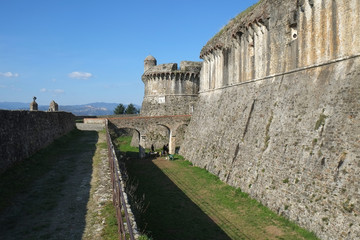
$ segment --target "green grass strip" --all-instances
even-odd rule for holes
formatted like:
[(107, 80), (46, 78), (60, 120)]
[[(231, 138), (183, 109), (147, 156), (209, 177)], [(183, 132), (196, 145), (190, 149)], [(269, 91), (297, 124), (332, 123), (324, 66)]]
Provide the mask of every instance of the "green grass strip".
[[(139, 182), (135, 193), (138, 197), (145, 196), (144, 206), (148, 206), (147, 210), (136, 216), (140, 230), (157, 239), (239, 239), (317, 239), (315, 235), (299, 227), (285, 218), (277, 215), (257, 201), (250, 198), (248, 194), (241, 191), (222, 182), (218, 177), (199, 167), (195, 167), (188, 161), (177, 155), (174, 162), (162, 159), (150, 160), (131, 159), (126, 161), (127, 171), (134, 182)], [(116, 143), (124, 144), (129, 143), (129, 139), (119, 138)], [(120, 150), (136, 151), (128, 146), (120, 146)]]

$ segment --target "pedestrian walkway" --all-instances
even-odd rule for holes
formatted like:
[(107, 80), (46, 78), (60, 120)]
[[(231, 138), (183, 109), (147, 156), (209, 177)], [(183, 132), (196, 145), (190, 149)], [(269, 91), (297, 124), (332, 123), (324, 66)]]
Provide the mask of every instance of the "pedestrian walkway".
[(0, 176), (0, 240), (43, 239), (49, 240), (62, 239), (101, 239), (104, 220), (101, 215), (101, 209), (106, 202), (111, 202), (112, 198), (110, 175), (107, 158), (107, 153), (105, 133), (93, 131), (81, 131), (76, 130), (58, 140), (53, 144), (39, 152), (25, 162), (7, 172)]

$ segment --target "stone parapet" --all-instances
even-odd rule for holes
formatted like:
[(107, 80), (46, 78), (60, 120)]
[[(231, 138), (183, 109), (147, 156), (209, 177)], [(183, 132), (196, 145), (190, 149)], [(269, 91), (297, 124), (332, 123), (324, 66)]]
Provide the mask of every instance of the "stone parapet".
[(336, 59), (340, 59), (360, 54), (360, 28), (359, 24), (360, 18), (360, 2), (356, 0), (331, 1), (310, 0), (295, 1), (263, 0), (235, 18), (216, 35), (202, 50), (200, 56), (204, 61), (201, 76), (200, 91), (215, 89), (255, 79), (303, 68), (328, 62)]
[(75, 128), (75, 117), (73, 114), (64, 112), (52, 112), (30, 111), (16, 111), (0, 110), (0, 173), (4, 171), (9, 167), (14, 164), (25, 159), (33, 154), (40, 149), (45, 147), (51, 143), (57, 138), (67, 133)]

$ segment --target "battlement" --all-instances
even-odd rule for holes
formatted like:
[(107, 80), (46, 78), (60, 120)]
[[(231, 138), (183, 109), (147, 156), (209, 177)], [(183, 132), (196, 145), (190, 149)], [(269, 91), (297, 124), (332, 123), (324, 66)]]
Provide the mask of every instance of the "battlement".
[(360, 51), (360, 37), (359, 16), (360, 2), (356, 0), (348, 0), (340, 2), (334, 1), (306, 0), (296, 1), (263, 0), (232, 20), (202, 48), (200, 56), (204, 61), (202, 72), (200, 92), (217, 89), (271, 76), (287, 73), (292, 71), (325, 64), (358, 55)]
[(190, 78), (194, 78), (199, 77), (200, 72), (201, 70), (202, 62), (184, 61), (182, 61), (179, 68), (177, 63), (169, 63), (157, 65), (154, 65), (150, 67), (145, 67), (146, 70), (143, 75), (142, 78), (143, 81), (151, 80), (155, 80), (155, 78), (170, 80), (174, 78), (174, 79), (181, 80), (187, 80)]

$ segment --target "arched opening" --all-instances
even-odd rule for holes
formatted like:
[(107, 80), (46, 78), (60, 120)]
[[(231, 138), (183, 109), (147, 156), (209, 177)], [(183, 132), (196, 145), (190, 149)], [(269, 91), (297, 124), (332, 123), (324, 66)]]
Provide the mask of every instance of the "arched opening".
[(145, 156), (145, 148), (140, 138), (142, 137), (139, 130), (129, 127), (114, 127), (111, 134), (115, 145), (120, 146), (118, 147), (120, 148), (115, 150), (120, 154), (120, 157), (131, 158), (138, 158), (140, 154), (141, 158)]
[(169, 127), (165, 125), (161, 124), (157, 124), (148, 128), (148, 132), (147, 137), (148, 135), (147, 142), (147, 147), (151, 149), (151, 145), (153, 145), (155, 149), (155, 151), (161, 152), (164, 146), (168, 146), (169, 145), (171, 132)]

